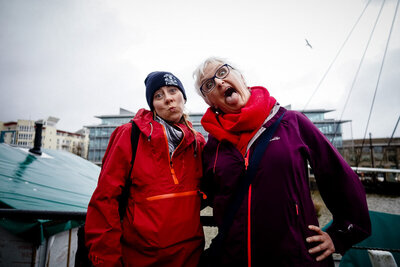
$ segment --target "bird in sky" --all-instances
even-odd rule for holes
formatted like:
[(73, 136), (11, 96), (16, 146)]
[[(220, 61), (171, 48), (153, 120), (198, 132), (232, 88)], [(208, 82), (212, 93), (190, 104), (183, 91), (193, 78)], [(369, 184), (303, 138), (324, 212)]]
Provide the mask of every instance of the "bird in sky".
[(312, 50), (312, 47), (308, 40), (306, 39), (305, 38), (306, 44), (306, 46), (309, 46)]

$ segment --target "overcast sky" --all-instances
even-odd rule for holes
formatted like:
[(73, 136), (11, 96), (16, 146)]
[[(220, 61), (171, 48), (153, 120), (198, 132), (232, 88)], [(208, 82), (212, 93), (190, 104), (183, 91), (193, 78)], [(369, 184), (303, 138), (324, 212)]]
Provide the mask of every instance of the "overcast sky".
[[(208, 108), (194, 90), (192, 72), (202, 60), (210, 56), (223, 57), (235, 64), (243, 73), (249, 86), (259, 85), (267, 87), (272, 95), (283, 105), (292, 105), (292, 109), (303, 109), (335, 57), (368, 1), (364, 0), (289, 0), (285, 1), (241, 0), (200, 1), (180, 0), (137, 1), (67, 0), (0, 0), (0, 121), (14, 121), (18, 119), (46, 119), (49, 115), (59, 118), (58, 129), (74, 132), (84, 126), (100, 123), (95, 115), (118, 114), (120, 106), (134, 112), (143, 107), (148, 108), (145, 98), (144, 80), (149, 72), (157, 70), (171, 71), (183, 81), (188, 98), (186, 112), (203, 112)], [(390, 137), (400, 114), (400, 14), (397, 15), (378, 87), (377, 80), (397, 1), (386, 0), (382, 12), (342, 118), (353, 122), (344, 125), (344, 138), (363, 138), (375, 88), (377, 92), (368, 131), (375, 137)], [(309, 109), (333, 109), (337, 111), (326, 114), (326, 118), (340, 118), (368, 40), (383, 0), (372, 0), (350, 38), (307, 107)], [(394, 135), (400, 138), (400, 125)], [(312, 44), (312, 49), (306, 45), (305, 38)]]

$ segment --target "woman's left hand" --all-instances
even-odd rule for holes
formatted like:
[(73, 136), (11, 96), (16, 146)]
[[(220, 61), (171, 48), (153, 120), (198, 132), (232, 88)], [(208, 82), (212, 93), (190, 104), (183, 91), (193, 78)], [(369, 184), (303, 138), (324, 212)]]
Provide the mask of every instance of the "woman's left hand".
[(335, 252), (335, 248), (333, 242), (331, 238), (327, 233), (323, 231), (318, 227), (313, 225), (308, 225), (309, 229), (314, 231), (318, 233), (319, 234), (306, 238), (306, 241), (309, 243), (317, 242), (320, 244), (308, 250), (310, 254), (321, 253), (316, 259), (318, 261), (322, 261), (334, 252)]

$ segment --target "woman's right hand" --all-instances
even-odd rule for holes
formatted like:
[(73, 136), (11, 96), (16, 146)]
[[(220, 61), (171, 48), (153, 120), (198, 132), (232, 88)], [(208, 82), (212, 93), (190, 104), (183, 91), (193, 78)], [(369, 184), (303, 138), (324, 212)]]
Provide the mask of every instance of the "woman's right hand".
[(309, 244), (315, 242), (319, 243), (318, 245), (308, 250), (310, 254), (322, 253), (315, 259), (318, 261), (322, 261), (333, 253), (335, 252), (335, 247), (331, 238), (328, 233), (327, 233), (323, 231), (318, 227), (314, 225), (308, 225), (309, 229), (314, 231), (318, 234), (307, 238), (306, 240)]

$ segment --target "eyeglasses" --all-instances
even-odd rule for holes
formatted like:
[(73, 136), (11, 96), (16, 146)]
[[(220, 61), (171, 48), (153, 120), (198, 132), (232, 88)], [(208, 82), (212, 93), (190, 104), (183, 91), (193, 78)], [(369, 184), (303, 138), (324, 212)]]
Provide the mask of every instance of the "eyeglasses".
[(215, 78), (222, 79), (223, 79), (229, 75), (230, 71), (229, 67), (233, 69), (234, 68), (227, 64), (225, 64), (223, 65), (217, 69), (213, 77), (208, 79), (201, 84), (200, 90), (204, 96), (209, 93), (214, 89), (216, 84), (215, 82)]

